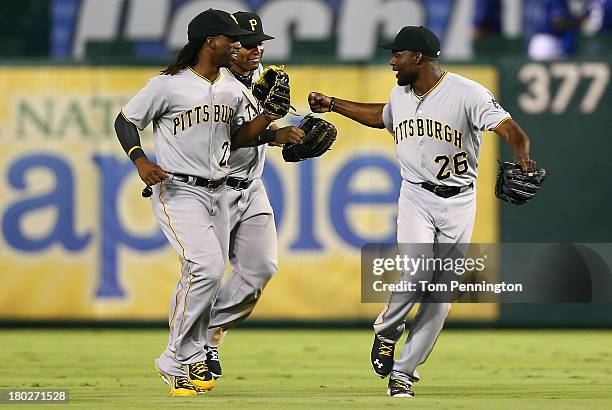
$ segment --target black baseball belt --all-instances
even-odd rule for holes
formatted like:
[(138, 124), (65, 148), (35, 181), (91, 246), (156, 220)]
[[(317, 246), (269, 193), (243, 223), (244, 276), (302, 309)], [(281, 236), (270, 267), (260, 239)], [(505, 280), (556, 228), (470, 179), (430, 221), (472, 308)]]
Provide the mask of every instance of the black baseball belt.
[(228, 177), (226, 180), (226, 185), (232, 188), (239, 190), (243, 190), (248, 188), (252, 182), (252, 180), (241, 179), (232, 177)]
[(180, 181), (188, 184), (194, 186), (205, 187), (210, 189), (214, 189), (224, 184), (227, 178), (224, 178), (216, 180), (211, 180), (201, 177), (174, 173), (172, 179)]
[(447, 186), (431, 184), (426, 182), (418, 183), (410, 182), (421, 187), (424, 189), (429, 191), (440, 197), (445, 198), (449, 198), (457, 195), (470, 189), (474, 187), (473, 181), (468, 185), (458, 187), (456, 186)]

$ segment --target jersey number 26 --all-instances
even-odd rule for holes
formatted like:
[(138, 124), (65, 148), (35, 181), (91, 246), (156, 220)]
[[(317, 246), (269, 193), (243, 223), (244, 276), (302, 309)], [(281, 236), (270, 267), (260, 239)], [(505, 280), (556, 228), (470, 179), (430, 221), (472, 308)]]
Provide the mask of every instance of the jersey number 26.
[(451, 177), (451, 173), (457, 175), (462, 175), (466, 173), (468, 169), (467, 152), (462, 151), (452, 156), (446, 155), (439, 155), (434, 158), (434, 162), (442, 164), (436, 176), (438, 180), (443, 180), (447, 179)]

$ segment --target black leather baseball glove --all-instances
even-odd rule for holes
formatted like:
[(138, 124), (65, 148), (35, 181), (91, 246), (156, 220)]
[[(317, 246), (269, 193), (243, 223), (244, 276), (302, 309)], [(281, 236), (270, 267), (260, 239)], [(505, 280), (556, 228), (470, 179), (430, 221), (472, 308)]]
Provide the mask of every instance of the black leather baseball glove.
[(301, 122), (299, 126), (305, 134), (301, 144), (285, 144), (282, 151), (283, 158), (287, 162), (298, 162), (309, 158), (318, 157), (325, 153), (331, 146), (335, 140), (337, 135), (337, 131), (335, 126), (324, 119), (308, 115)]
[(284, 66), (277, 66), (271, 65), (266, 67), (252, 87), (252, 93), (266, 113), (276, 119), (284, 117), (291, 108), (290, 101), (290, 93), (289, 76), (284, 70)]
[(495, 195), (500, 199), (515, 205), (521, 205), (529, 201), (536, 195), (547, 176), (547, 171), (542, 168), (527, 172), (524, 172), (516, 163), (498, 161), (499, 165), (495, 189)]

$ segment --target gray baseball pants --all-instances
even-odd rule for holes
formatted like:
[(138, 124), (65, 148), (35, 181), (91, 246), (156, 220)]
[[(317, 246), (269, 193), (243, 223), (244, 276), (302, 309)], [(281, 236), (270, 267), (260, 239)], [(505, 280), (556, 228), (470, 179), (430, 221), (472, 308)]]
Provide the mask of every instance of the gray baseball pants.
[[(425, 257), (433, 257), (435, 244), (445, 244), (444, 249), (453, 249), (453, 253), (465, 254), (473, 229), (476, 207), (475, 189), (470, 189), (450, 198), (441, 198), (417, 185), (403, 180), (398, 203), (398, 221), (397, 242), (401, 253), (417, 258), (423, 255), (423, 249), (429, 249)], [(435, 343), (450, 309), (451, 303), (421, 303), (417, 314), (412, 322), (407, 341), (403, 347), (399, 359), (395, 361), (391, 377), (404, 378), (403, 373), (418, 379), (417, 367), (425, 362)], [(374, 332), (386, 342), (395, 343), (400, 339), (405, 329), (407, 315), (420, 300), (417, 292), (393, 292), (389, 301), (374, 323)], [(435, 272), (422, 271), (412, 276), (401, 274), (400, 280), (431, 280)], [(409, 244), (426, 244), (426, 246), (411, 247)], [(441, 257), (445, 255), (434, 255)]]
[(247, 318), (253, 310), (264, 288), (277, 270), (277, 237), (273, 211), (261, 179), (255, 179), (247, 189), (226, 188), (226, 198), (229, 206), (230, 232), (229, 257), (233, 269), (223, 282), (212, 310), (211, 318), (205, 338), (208, 346), (220, 346), (228, 329), (235, 327)]
[(154, 213), (165, 235), (178, 254), (181, 264), (180, 276), (170, 301), (169, 318), (169, 326), (170, 330), (167, 347), (156, 361), (157, 367), (165, 373), (176, 376), (187, 376), (185, 365), (205, 360), (206, 354), (204, 341), (201, 336), (202, 330), (208, 327), (212, 306), (217, 294), (228, 261), (229, 225), (229, 216), (224, 185), (211, 189), (193, 186), (183, 182), (169, 179), (153, 187), (152, 205)]

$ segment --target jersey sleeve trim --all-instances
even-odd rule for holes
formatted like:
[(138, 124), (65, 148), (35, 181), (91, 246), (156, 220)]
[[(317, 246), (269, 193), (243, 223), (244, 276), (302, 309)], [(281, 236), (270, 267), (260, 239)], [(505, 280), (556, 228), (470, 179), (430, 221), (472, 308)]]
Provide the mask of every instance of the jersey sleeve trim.
[(138, 129), (141, 131), (145, 130), (144, 129), (137, 125), (134, 121), (127, 117), (123, 111), (124, 110), (121, 110), (121, 114), (124, 119), (134, 125)]
[(487, 131), (495, 131), (496, 127), (497, 128), (503, 123), (508, 120), (512, 119), (512, 117), (511, 116), (507, 116), (502, 119), (494, 126)]

